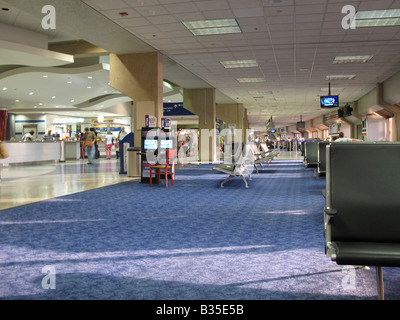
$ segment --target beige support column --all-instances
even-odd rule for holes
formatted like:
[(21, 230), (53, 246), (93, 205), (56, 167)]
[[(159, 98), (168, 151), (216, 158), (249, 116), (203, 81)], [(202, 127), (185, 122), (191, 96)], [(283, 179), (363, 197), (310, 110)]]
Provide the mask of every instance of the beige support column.
[(251, 129), (250, 128), (249, 124), (248, 113), (247, 109), (244, 109), (244, 121), (243, 119), (244, 124), (244, 128), (247, 130)]
[(214, 88), (207, 89), (183, 89), (183, 102), (185, 109), (190, 111), (199, 116), (199, 137), (200, 157), (200, 161), (206, 162), (215, 161), (216, 159), (216, 148), (217, 144), (216, 137), (216, 92)]
[(140, 146), (141, 142), (141, 128), (145, 126), (145, 115), (154, 115), (157, 119), (157, 126), (161, 127), (161, 119), (163, 116), (163, 70), (162, 55), (158, 52), (152, 52), (150, 53), (130, 54), (120, 55), (110, 54), (110, 85), (117, 90), (134, 100), (132, 116), (132, 126), (134, 134), (134, 146)]
[(377, 104), (384, 108), (386, 110), (394, 114), (393, 129), (392, 127), (393, 133), (393, 134), (396, 140), (394, 141), (400, 141), (400, 106), (394, 105), (392, 105), (388, 103), (384, 100), (384, 84), (382, 83), (378, 83), (377, 88)]
[(235, 129), (240, 129), (242, 133), (240, 139), (243, 141), (234, 141), (239, 143), (247, 141), (247, 129), (249, 129), (248, 124), (247, 110), (244, 108), (243, 104), (217, 104), (217, 118), (222, 120), (228, 124), (228, 129), (231, 125), (235, 125)]

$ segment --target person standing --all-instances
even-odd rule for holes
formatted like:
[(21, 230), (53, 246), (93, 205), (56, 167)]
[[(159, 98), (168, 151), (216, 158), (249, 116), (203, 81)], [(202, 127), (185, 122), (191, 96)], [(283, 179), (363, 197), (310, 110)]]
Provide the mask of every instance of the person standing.
[(92, 164), (95, 158), (95, 154), (96, 150), (95, 145), (96, 140), (96, 136), (94, 132), (89, 130), (89, 128), (85, 128), (85, 132), (83, 136), (83, 141), (85, 145), (86, 152), (88, 157), (88, 164)]
[(125, 131), (125, 127), (121, 127), (121, 131), (118, 134), (116, 141), (116, 146), (115, 144), (116, 150), (116, 155), (117, 159), (119, 158), (119, 154), (120, 146), (121, 146), (120, 141), (121, 141), (126, 137), (128, 133)]
[(34, 130), (30, 130), (27, 134), (26, 132), (22, 138), (22, 142), (32, 141), (33, 140)]
[(118, 142), (122, 140), (127, 136), (127, 132), (125, 131), (125, 127), (121, 127), (121, 130), (118, 135), (117, 140)]
[(44, 134), (44, 141), (53, 141), (53, 139), (52, 130), (48, 130), (48, 132), (45, 136)]
[(101, 140), (94, 128), (90, 128), (90, 131), (94, 133), (96, 138), (94, 143), (95, 149), (95, 159), (96, 159), (100, 158), (100, 154), (98, 146), (99, 141)]
[(111, 159), (111, 155), (112, 147), (114, 142), (114, 138), (113, 135), (110, 130), (108, 130), (106, 136), (105, 141), (106, 159)]

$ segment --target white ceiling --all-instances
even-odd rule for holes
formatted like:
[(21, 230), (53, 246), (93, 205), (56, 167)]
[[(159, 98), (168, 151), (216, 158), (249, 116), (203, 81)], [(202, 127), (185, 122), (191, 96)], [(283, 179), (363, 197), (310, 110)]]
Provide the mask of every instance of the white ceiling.
[[(234, 101), (244, 104), (248, 111), (252, 129), (265, 128), (266, 121), (273, 115), (277, 125), (292, 125), (302, 116), (304, 121), (327, 113), (319, 108), (318, 96), (327, 93), (328, 83), (326, 75), (357, 74), (354, 80), (331, 81), (333, 94), (340, 94), (341, 104), (357, 100), (381, 82), (400, 71), (400, 27), (343, 29), (341, 23), (344, 16), (341, 12), (344, 5), (352, 5), (358, 10), (368, 10), (400, 8), (400, 0), (356, 0), (200, 0), (196, 1), (178, 0), (37, 0), (33, 1), (19, 0), (0, 0), (1, 5), (16, 8), (10, 12), (0, 12), (0, 22), (21, 26), (38, 32), (47, 33), (51, 42), (79, 39), (83, 39), (111, 52), (120, 53), (147, 52), (157, 50), (165, 55), (164, 74), (165, 78), (185, 88), (213, 87), (217, 89), (219, 104)], [(235, 18), (242, 30), (240, 34), (205, 36), (194, 37), (181, 23), (188, 20)], [(41, 27), (41, 7), (52, 3), (57, 9), (57, 31), (45, 31)], [(343, 65), (333, 65), (332, 60), (339, 55), (374, 55), (373, 59), (367, 64)], [(256, 59), (260, 67), (240, 69), (224, 69), (220, 62), (224, 60), (245, 60)], [(261, 83), (240, 83), (235, 79), (244, 77), (260, 77), (266, 80)], [(128, 16), (121, 16), (119, 12), (126, 12)]]

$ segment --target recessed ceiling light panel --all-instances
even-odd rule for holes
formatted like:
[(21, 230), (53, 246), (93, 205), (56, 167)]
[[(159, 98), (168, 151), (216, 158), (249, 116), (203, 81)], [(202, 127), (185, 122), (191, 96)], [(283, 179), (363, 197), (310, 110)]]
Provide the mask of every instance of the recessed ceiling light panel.
[(391, 9), (389, 10), (379, 10), (365, 11), (361, 11), (357, 12), (356, 17), (355, 15), (356, 20), (371, 19), (375, 19), (396, 18), (400, 18), (400, 9)]
[(215, 20), (206, 20), (192, 21), (182, 22), (185, 26), (192, 34), (196, 36), (213, 35), (223, 34), (240, 33), (242, 32), (236, 20), (237, 19), (217, 19)]
[(355, 75), (328, 75), (326, 78), (326, 80), (352, 80), (357, 76)]
[(256, 60), (236, 60), (234, 61), (223, 61), (219, 62), (224, 66), (224, 68), (230, 69), (231, 68), (244, 68), (257, 67), (259, 66)]
[(238, 78), (237, 81), (241, 83), (250, 83), (263, 82), (267, 81), (263, 78)]
[(396, 26), (400, 26), (400, 9), (391, 9), (389, 10), (383, 10), (361, 11), (357, 12), (355, 19), (356, 23), (356, 27), (375, 27)]
[(372, 55), (367, 55), (363, 56), (338, 56), (334, 58), (333, 64), (338, 64), (357, 63), (366, 63), (370, 61), (373, 57)]

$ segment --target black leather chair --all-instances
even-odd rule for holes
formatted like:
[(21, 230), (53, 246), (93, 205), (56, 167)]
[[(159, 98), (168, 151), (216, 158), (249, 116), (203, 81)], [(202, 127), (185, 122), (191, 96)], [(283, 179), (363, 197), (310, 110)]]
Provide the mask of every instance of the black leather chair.
[(305, 142), (304, 147), (304, 158), (303, 163), (304, 167), (309, 168), (317, 168), (318, 162), (318, 145), (319, 141), (311, 141), (309, 142)]
[(400, 143), (377, 143), (354, 142), (350, 143), (332, 143), (326, 147), (326, 203), (324, 211), (325, 253), (339, 265), (370, 266), (375, 266), (377, 271), (378, 293), (379, 299), (384, 299), (384, 292), (382, 267), (400, 267)]
[(318, 143), (318, 163), (317, 172), (318, 176), (324, 176), (326, 173), (326, 146), (329, 145), (330, 142), (323, 141)]

